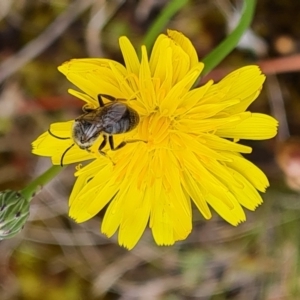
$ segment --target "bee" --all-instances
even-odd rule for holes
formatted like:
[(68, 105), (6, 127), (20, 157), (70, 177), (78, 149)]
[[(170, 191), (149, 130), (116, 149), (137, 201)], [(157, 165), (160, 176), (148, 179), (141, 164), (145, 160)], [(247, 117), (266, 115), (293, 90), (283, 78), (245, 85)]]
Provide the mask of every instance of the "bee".
[[(123, 147), (128, 143), (137, 142), (141, 140), (130, 140), (121, 142), (118, 146), (114, 145), (113, 135), (125, 133), (134, 129), (139, 123), (140, 118), (137, 112), (126, 104), (119, 101), (120, 99), (115, 98), (112, 96), (104, 94), (99, 94), (98, 97), (99, 107), (95, 109), (83, 107), (84, 113), (76, 119), (72, 128), (72, 138), (74, 142), (72, 145), (65, 150), (61, 158), (61, 166), (63, 166), (63, 159), (67, 152), (76, 144), (81, 149), (89, 151), (101, 134), (103, 139), (98, 149), (99, 153), (105, 156), (107, 154), (102, 151), (108, 142), (111, 150), (115, 151)], [(56, 136), (48, 129), (49, 134), (58, 139), (71, 139)], [(112, 102), (104, 103), (103, 98), (107, 99)]]

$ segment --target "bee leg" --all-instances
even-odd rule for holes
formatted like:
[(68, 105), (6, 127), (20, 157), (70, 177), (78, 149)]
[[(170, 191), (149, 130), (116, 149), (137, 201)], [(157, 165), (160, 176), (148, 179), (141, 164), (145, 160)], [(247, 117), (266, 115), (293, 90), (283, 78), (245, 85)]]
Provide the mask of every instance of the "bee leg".
[(87, 105), (85, 105), (82, 107), (82, 111), (85, 113), (88, 113), (93, 111), (96, 109), (91, 108)]
[[(99, 94), (98, 97), (99, 106), (102, 107), (105, 105), (103, 100), (102, 97), (103, 97), (109, 100), (109, 101), (113, 101), (112, 102), (117, 100), (122, 101), (127, 101), (127, 99), (123, 98), (116, 98), (110, 95), (104, 94)], [(136, 100), (134, 99), (129, 99), (132, 100)]]
[(103, 97), (109, 100), (110, 101), (115, 101), (116, 99), (115, 97), (105, 94), (99, 94), (98, 97), (99, 106), (102, 107), (104, 106), (104, 103), (102, 97)]
[(103, 135), (103, 140), (98, 149), (100, 154), (104, 155), (105, 157), (106, 155), (106, 153), (101, 150), (106, 146), (107, 142), (107, 136), (105, 135)]
[(103, 151), (101, 150), (106, 146), (107, 142), (107, 136), (105, 135), (103, 135), (103, 140), (100, 145), (98, 149), (99, 153), (100, 154), (104, 156), (110, 160), (113, 165), (115, 165), (115, 164), (109, 156)]
[(111, 150), (116, 151), (114, 150), (118, 150), (124, 147), (126, 144), (130, 143), (141, 142), (145, 142), (145, 143), (147, 142), (142, 140), (136, 139), (134, 139), (121, 142), (118, 146), (115, 147), (114, 145), (113, 136), (109, 136), (109, 142)]

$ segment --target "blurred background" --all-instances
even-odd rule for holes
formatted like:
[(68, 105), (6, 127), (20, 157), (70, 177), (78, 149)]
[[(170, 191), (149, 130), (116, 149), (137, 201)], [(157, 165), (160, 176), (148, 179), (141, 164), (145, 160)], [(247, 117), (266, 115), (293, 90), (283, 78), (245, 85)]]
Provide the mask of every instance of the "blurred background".
[[(215, 214), (211, 221), (205, 221), (195, 208), (194, 229), (188, 239), (171, 247), (159, 247), (155, 245), (149, 231), (144, 234), (138, 245), (130, 252), (118, 246), (115, 239), (108, 239), (98, 231), (103, 213), (80, 226), (68, 218), (68, 198), (74, 182), (74, 166), (70, 166), (42, 190), (32, 201), (30, 219), (21, 233), (14, 238), (0, 242), (0, 300), (105, 299), (151, 299), (174, 300), (187, 299), (216, 300), (230, 299), (257, 300), (273, 300), (300, 299), (300, 162), (300, 2), (291, 0), (259, 0), (257, 4), (254, 20), (251, 27), (235, 50), (213, 71), (204, 78), (203, 82), (212, 78), (217, 81), (233, 69), (250, 64), (259, 64), (268, 77), (262, 93), (250, 109), (254, 111), (271, 114), (281, 122), (277, 138), (261, 142), (242, 142), (253, 147), (253, 154), (245, 156), (265, 171), (272, 185), (263, 196), (264, 204), (254, 212), (247, 212), (247, 221), (235, 228), (228, 224)], [(67, 94), (71, 85), (57, 70), (58, 65), (72, 58), (95, 57), (108, 57), (122, 62), (118, 41), (119, 36), (127, 35), (135, 46), (139, 47), (148, 29), (169, 1), (165, 0), (34, 0), (0, 0), (0, 190), (20, 189), (51, 165), (49, 159), (31, 155), (31, 142), (53, 122), (69, 120), (80, 114), (82, 102)], [(224, 39), (239, 19), (242, 2), (225, 0), (190, 0), (169, 22), (167, 28), (180, 30), (191, 39), (197, 50), (200, 60)]]

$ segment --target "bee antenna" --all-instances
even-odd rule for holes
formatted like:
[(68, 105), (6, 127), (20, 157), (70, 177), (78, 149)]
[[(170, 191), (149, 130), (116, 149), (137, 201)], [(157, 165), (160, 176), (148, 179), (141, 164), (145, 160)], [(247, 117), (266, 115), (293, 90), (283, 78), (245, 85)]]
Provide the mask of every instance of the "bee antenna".
[(75, 144), (73, 144), (65, 150), (61, 157), (61, 161), (60, 162), (61, 167), (63, 167), (63, 161), (66, 154)]
[(62, 137), (56, 136), (56, 135), (52, 133), (50, 129), (48, 129), (48, 133), (55, 138), (62, 140), (67, 140), (71, 138), (69, 137)]

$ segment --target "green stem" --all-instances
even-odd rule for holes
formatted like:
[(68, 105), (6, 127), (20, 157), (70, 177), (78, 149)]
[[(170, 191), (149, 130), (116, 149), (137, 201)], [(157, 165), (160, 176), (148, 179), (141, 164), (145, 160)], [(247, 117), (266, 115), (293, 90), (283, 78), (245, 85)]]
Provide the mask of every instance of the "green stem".
[(205, 65), (204, 69), (201, 75), (202, 76), (206, 74), (212, 70), (216, 66), (233, 50), (238, 43), (240, 39), (249, 27), (252, 21), (255, 9), (256, 4), (256, 0), (244, 0), (244, 4), (243, 9), (244, 11), (237, 26), (227, 38), (222, 42), (211, 52), (202, 60)]
[(46, 184), (50, 181), (58, 174), (59, 174), (64, 167), (58, 166), (51, 166), (49, 169), (35, 179), (30, 183), (22, 190), (20, 192), (24, 198), (25, 198), (29, 201), (31, 201), (31, 200), (36, 193)]
[(158, 35), (168, 23), (173, 16), (183, 7), (187, 4), (188, 0), (173, 0), (169, 2), (169, 3), (162, 11), (161, 13), (155, 21), (151, 26), (146, 35), (141, 45), (145, 45), (147, 49), (151, 49)]

